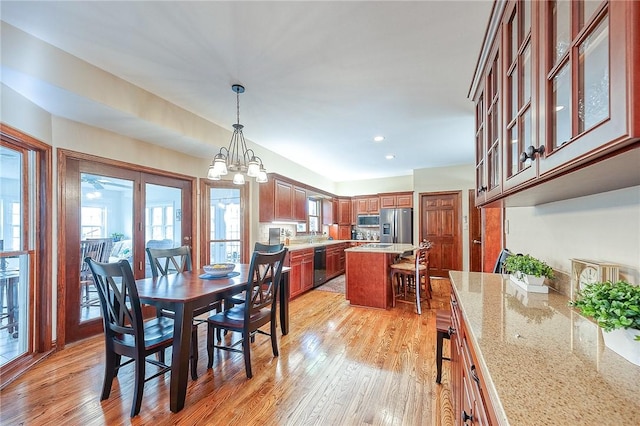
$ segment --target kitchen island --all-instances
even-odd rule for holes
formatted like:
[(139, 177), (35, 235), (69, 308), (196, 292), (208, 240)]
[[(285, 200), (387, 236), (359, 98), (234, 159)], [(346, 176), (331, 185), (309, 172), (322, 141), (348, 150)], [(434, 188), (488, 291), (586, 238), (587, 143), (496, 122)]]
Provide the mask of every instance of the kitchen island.
[(353, 305), (385, 309), (391, 308), (392, 298), (389, 267), (399, 255), (415, 250), (416, 246), (409, 244), (396, 244), (375, 242), (351, 248), (345, 250), (346, 260), (345, 274), (346, 288), (345, 298)]
[[(493, 424), (530, 425), (608, 425), (639, 424), (636, 415), (640, 410), (640, 368), (613, 352), (604, 345), (601, 330), (596, 324), (567, 305), (568, 298), (552, 290), (547, 294), (526, 293), (500, 274), (451, 271), (453, 326), (456, 330), (451, 339), (452, 363), (452, 397), (457, 417), (464, 411), (476, 419), (489, 418)], [(459, 417), (455, 424), (462, 423)]]

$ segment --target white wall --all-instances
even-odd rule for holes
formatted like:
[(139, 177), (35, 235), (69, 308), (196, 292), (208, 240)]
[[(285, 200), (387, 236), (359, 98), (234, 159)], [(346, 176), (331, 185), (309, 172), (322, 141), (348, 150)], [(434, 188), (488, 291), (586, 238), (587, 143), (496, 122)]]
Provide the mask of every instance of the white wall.
[(508, 225), (508, 232), (506, 236), (506, 246), (512, 251), (530, 254), (545, 261), (554, 269), (569, 275), (571, 270), (570, 258), (578, 258), (616, 263), (622, 266), (620, 272), (622, 277), (633, 283), (640, 284), (640, 186), (531, 207), (517, 207), (506, 209), (505, 220)]

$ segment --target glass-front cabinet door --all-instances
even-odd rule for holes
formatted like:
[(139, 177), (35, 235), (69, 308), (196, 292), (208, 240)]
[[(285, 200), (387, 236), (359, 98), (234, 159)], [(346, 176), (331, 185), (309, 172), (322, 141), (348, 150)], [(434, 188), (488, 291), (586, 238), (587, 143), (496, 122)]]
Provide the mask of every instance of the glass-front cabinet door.
[(640, 127), (629, 110), (638, 107), (627, 103), (630, 70), (638, 71), (632, 55), (627, 55), (629, 43), (639, 43), (630, 37), (634, 30), (630, 27), (639, 23), (630, 18), (638, 6), (626, 1), (577, 1), (555, 0), (540, 3), (541, 17), (547, 30), (541, 37), (543, 55), (541, 59), (543, 73), (541, 96), (542, 135), (546, 140), (545, 147), (547, 151), (539, 166), (539, 174), (543, 175), (564, 164), (578, 162), (593, 154), (599, 155), (628, 141)]

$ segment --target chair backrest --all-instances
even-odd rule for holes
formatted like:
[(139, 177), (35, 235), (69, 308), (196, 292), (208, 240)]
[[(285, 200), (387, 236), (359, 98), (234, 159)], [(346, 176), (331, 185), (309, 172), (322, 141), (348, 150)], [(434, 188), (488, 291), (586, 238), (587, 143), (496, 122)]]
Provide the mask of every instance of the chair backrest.
[(96, 261), (87, 256), (84, 260), (92, 272), (100, 300), (105, 334), (107, 338), (111, 340), (116, 344), (124, 341), (125, 335), (130, 335), (135, 341), (135, 345), (144, 347), (144, 330), (142, 310), (131, 266), (126, 260), (121, 260), (116, 263), (104, 263)]
[[(104, 248), (105, 244), (104, 239), (88, 239), (80, 241), (80, 258), (84, 259), (89, 256), (92, 260), (101, 261)], [(80, 267), (81, 275), (90, 275), (90, 270), (88, 264), (82, 261)]]
[(431, 247), (431, 245), (420, 245), (418, 249), (416, 249), (415, 256), (415, 266), (416, 272), (418, 272), (421, 264), (428, 267), (428, 258), (429, 250)]
[(254, 247), (254, 251), (271, 253), (281, 251), (284, 247), (284, 243), (270, 245), (257, 242), (256, 242)]
[[(98, 258), (92, 257), (95, 260), (99, 262), (106, 263), (108, 262), (114, 243), (112, 238), (92, 238), (85, 241), (96, 242), (102, 242), (103, 246), (100, 251), (100, 255)], [(80, 258), (83, 259), (84, 257)]]
[(504, 263), (507, 258), (514, 254), (511, 252), (506, 248), (502, 250), (501, 251), (498, 257), (493, 270), (493, 273), (503, 273), (505, 272), (504, 267)]
[(191, 252), (189, 246), (182, 246), (177, 248), (157, 249), (147, 247), (146, 250), (151, 268), (152, 276), (156, 277), (159, 275), (166, 275), (169, 273), (177, 273), (192, 270)]
[(282, 250), (271, 253), (254, 251), (252, 255), (249, 271), (248, 287), (245, 295), (245, 321), (249, 322), (252, 315), (256, 312), (265, 309), (269, 309), (273, 312), (275, 311), (280, 283), (282, 269), (285, 257), (288, 249), (284, 248)]

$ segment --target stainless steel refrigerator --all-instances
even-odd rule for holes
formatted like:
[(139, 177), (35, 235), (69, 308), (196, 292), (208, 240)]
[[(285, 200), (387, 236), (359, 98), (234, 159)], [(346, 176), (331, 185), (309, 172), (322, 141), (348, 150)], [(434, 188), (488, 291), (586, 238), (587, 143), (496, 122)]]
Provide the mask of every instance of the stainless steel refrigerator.
[(400, 208), (396, 209), (380, 209), (380, 243), (413, 244), (413, 213), (411, 208)]

